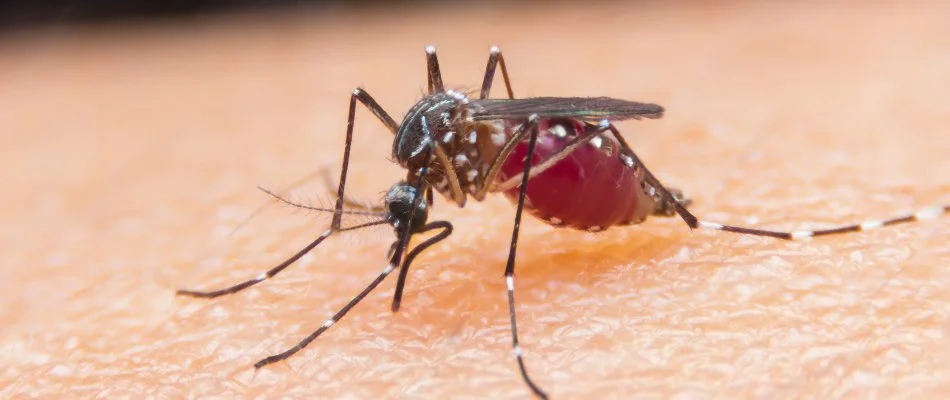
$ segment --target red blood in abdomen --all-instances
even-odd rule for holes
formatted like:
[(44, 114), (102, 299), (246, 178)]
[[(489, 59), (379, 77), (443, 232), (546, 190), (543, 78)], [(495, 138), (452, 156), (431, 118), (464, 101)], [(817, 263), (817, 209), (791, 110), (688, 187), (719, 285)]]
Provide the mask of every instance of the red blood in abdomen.
[[(600, 137), (605, 143), (611, 140), (609, 152), (588, 143), (581, 146), (551, 167), (530, 180), (526, 194), (525, 209), (535, 215), (555, 225), (559, 225), (554, 218), (573, 228), (594, 230), (605, 229), (613, 225), (641, 219), (649, 214), (648, 210), (638, 209), (638, 206), (652, 206), (652, 201), (640, 201), (644, 195), (634, 169), (627, 166), (618, 157), (619, 145), (607, 135)], [(532, 165), (538, 165), (562, 148), (578, 133), (584, 131), (583, 123), (568, 119), (540, 120), (540, 134), (536, 144)], [(495, 182), (500, 183), (523, 172), (528, 143), (526, 139), (517, 146), (503, 164)], [(550, 133), (547, 129), (558, 124), (564, 126), (568, 133), (566, 137), (560, 138)], [(509, 199), (517, 202), (520, 186), (504, 192)]]

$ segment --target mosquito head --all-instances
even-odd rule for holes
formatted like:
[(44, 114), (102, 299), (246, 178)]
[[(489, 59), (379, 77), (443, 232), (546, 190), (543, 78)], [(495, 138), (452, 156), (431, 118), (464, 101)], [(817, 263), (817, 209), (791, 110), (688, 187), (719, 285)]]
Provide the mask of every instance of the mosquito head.
[[(417, 189), (405, 181), (402, 181), (392, 186), (385, 196), (385, 205), (388, 211), (391, 225), (396, 229), (398, 234), (400, 227), (408, 223), (411, 217), (411, 223), (410, 232), (419, 232), (422, 227), (426, 224), (428, 215), (428, 207), (427, 202), (423, 199), (416, 200), (418, 196), (425, 196), (421, 193), (417, 193)], [(414, 202), (418, 204), (413, 208)]]

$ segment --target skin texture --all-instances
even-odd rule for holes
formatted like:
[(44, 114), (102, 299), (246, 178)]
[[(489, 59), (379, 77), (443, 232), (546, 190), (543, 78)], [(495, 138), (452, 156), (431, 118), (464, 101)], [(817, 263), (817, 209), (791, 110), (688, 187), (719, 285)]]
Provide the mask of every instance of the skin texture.
[[(18, 33), (0, 38), (0, 174), (6, 194), (0, 212), (0, 397), (87, 397), (527, 398), (511, 353), (503, 272), (514, 209), (502, 195), (457, 210), (438, 197), (431, 218), (452, 220), (457, 232), (416, 261), (400, 313), (389, 313), (394, 276), (324, 336), (291, 360), (254, 373), (253, 362), (295, 344), (382, 271), (391, 233), (387, 228), (333, 238), (277, 278), (245, 292), (213, 300), (175, 298), (175, 288), (216, 289), (250, 278), (292, 254), (325, 229), (329, 217), (274, 206), (231, 236), (230, 232), (265, 199), (254, 185), (278, 189), (322, 166), (337, 166), (341, 154), (348, 95), (357, 84), (365, 88), (398, 120), (425, 88), (424, 44), (437, 43), (445, 82), (462, 89), (479, 87), (490, 44), (502, 45), (516, 95), (609, 96), (659, 103), (668, 110), (663, 120), (620, 123), (619, 128), (651, 170), (695, 199), (694, 212), (708, 220), (773, 228), (804, 229), (886, 217), (950, 201), (950, 22), (950, 5), (940, 4), (792, 6), (776, 4), (599, 4), (594, 9), (518, 8), (236, 15), (211, 19)], [(689, 229), (678, 219), (653, 218), (643, 225), (595, 234), (555, 229), (526, 217), (517, 261), (517, 308), (526, 360), (533, 378), (555, 398), (740, 398), (929, 397), (950, 390), (950, 261), (950, 220), (942, 219), (851, 235), (792, 243)], [(368, 111), (358, 110), (350, 182), (353, 196), (373, 201), (404, 173), (388, 161), (392, 137)], [(330, 196), (317, 179), (299, 197), (321, 205)]]

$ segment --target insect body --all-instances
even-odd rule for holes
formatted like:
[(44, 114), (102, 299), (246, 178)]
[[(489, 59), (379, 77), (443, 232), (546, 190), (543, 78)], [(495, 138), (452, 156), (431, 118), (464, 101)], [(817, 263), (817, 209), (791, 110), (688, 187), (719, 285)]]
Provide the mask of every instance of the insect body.
[[(524, 206), (531, 214), (555, 226), (565, 226), (588, 231), (599, 231), (615, 225), (639, 224), (650, 215), (672, 216), (672, 206), (669, 200), (663, 199), (655, 188), (646, 181), (643, 171), (632, 155), (622, 151), (621, 145), (613, 135), (601, 134), (588, 136), (589, 140), (582, 140), (584, 131), (595, 131), (601, 127), (572, 119), (543, 119), (538, 124), (541, 131), (534, 153), (531, 178), (526, 194)], [(496, 181), (500, 190), (517, 182), (527, 155), (527, 145), (519, 144), (506, 160)], [(518, 188), (512, 187), (503, 193), (512, 200), (517, 200)], [(675, 201), (688, 204), (675, 190)], [(563, 158), (553, 157), (559, 153)]]
[[(515, 259), (522, 212), (526, 210), (553, 225), (595, 231), (614, 226), (640, 223), (651, 215), (678, 216), (692, 229), (700, 228), (783, 239), (797, 239), (864, 230), (936, 217), (950, 211), (950, 206), (926, 208), (910, 215), (822, 230), (785, 232), (728, 225), (701, 220), (687, 210), (689, 203), (678, 190), (665, 187), (639, 159), (612, 122), (620, 120), (661, 117), (664, 110), (658, 105), (601, 97), (535, 98), (515, 99), (501, 52), (492, 47), (478, 99), (444, 87), (434, 47), (427, 47), (428, 94), (416, 103), (399, 124), (366, 92), (357, 88), (351, 95), (344, 152), (334, 209), (322, 209), (294, 203), (273, 193), (266, 192), (290, 205), (333, 213), (331, 227), (292, 257), (253, 279), (216, 291), (179, 290), (177, 294), (209, 298), (235, 293), (273, 277), (334, 234), (385, 223), (393, 227), (396, 235), (388, 262), (377, 278), (315, 331), (284, 352), (264, 358), (254, 365), (259, 368), (291, 357), (334, 325), (396, 269), (400, 270), (392, 305), (393, 312), (399, 309), (411, 261), (428, 248), (451, 235), (454, 226), (446, 221), (427, 221), (435, 191), (462, 208), (469, 197), (481, 202), (489, 193), (502, 192), (515, 202), (514, 225), (504, 273), (507, 291), (513, 351), (523, 380), (537, 397), (548, 397), (528, 375), (518, 338), (515, 304)], [(392, 156), (407, 172), (406, 178), (390, 188), (380, 209), (361, 207), (346, 197), (345, 191), (357, 102), (365, 105), (394, 135)], [(495, 72), (500, 67), (509, 99), (488, 99)], [(346, 213), (375, 217), (374, 221), (355, 226), (342, 226), (342, 218)], [(437, 233), (409, 250), (410, 237), (430, 232)]]

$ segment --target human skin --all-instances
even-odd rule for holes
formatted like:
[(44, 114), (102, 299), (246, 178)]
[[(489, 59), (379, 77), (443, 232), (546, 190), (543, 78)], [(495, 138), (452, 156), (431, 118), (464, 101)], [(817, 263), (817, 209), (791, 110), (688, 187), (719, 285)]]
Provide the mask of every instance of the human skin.
[[(894, 216), (950, 201), (950, 64), (950, 7), (945, 3), (814, 8), (781, 5), (609, 3), (593, 8), (454, 9), (365, 12), (247, 14), (198, 20), (19, 33), (0, 40), (0, 172), (5, 191), (0, 230), (0, 398), (126, 398), (264, 397), (269, 398), (527, 398), (530, 394), (518, 374), (511, 349), (503, 275), (514, 208), (501, 195), (458, 209), (438, 197), (430, 218), (452, 221), (455, 233), (415, 261), (401, 311), (390, 313), (393, 276), (332, 329), (290, 360), (254, 372), (253, 362), (294, 345), (369, 283), (384, 268), (389, 228), (332, 238), (274, 279), (235, 295), (211, 300), (175, 297), (176, 288), (216, 289), (248, 279), (285, 259), (326, 229), (328, 217), (275, 206), (230, 234), (266, 198), (254, 185), (278, 189), (324, 165), (339, 171), (349, 92), (360, 85), (398, 120), (425, 88), (423, 46), (437, 43), (445, 83), (467, 90), (479, 86), (490, 44), (503, 47), (516, 96), (609, 96), (661, 104), (668, 110), (663, 120), (624, 122), (618, 125), (641, 159), (668, 185), (681, 188), (695, 201), (690, 209), (705, 220), (777, 229), (811, 229)], [(950, 217), (934, 220), (861, 233), (793, 242), (690, 229), (677, 218), (652, 218), (643, 224), (594, 234), (553, 228), (527, 217), (522, 225), (517, 264), (517, 311), (528, 371), (554, 398), (806, 398), (929, 397), (950, 390), (950, 293)], [(389, 161), (391, 134), (362, 108), (357, 115), (348, 193), (372, 201), (404, 173)], [(331, 196), (318, 181), (307, 185), (313, 204)]]

